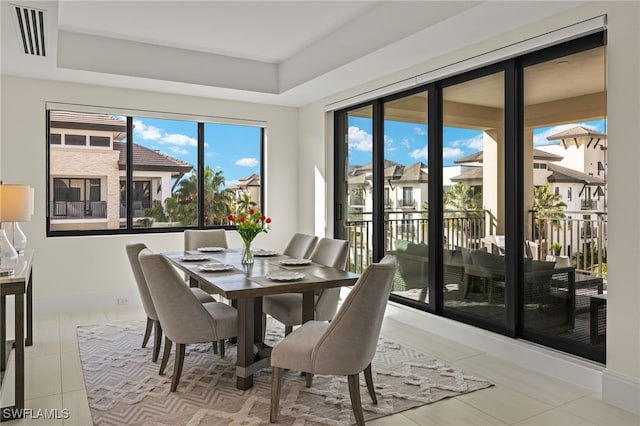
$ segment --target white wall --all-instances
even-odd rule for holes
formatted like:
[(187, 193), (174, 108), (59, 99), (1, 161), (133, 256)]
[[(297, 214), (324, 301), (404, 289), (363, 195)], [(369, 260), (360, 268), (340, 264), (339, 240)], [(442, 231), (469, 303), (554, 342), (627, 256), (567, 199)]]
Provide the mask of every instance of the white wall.
[[(28, 237), (28, 247), (35, 249), (34, 278), (34, 303), (36, 312), (75, 310), (116, 305), (117, 297), (128, 297), (131, 304), (140, 302), (123, 246), (130, 241), (142, 241), (154, 250), (179, 250), (183, 248), (182, 233), (47, 238), (45, 221), (46, 201), (46, 150), (45, 105), (46, 101), (212, 116), (267, 121), (268, 137), (266, 149), (266, 211), (273, 220), (270, 233), (259, 235), (255, 244), (268, 248), (283, 249), (297, 226), (298, 187), (295, 177), (297, 170), (292, 165), (296, 155), (296, 109), (261, 105), (105, 87), (6, 77), (1, 78), (2, 97), (0, 177), (7, 183), (24, 183), (35, 187), (35, 214), (31, 221), (20, 225)], [(227, 232), (230, 246), (240, 246), (241, 241), (235, 232)], [(284, 159), (288, 159), (285, 167), (279, 166)]]
[[(323, 169), (331, 189), (333, 169), (333, 134), (329, 128), (323, 136), (324, 142), (324, 155), (318, 146), (319, 132), (325, 127), (328, 114), (322, 115), (326, 105), (444, 66), (607, 13), (608, 31), (608, 95), (607, 99), (609, 114), (609, 255), (607, 341), (607, 365), (601, 376), (603, 399), (628, 410), (640, 413), (640, 282), (637, 264), (640, 254), (640, 186), (629, 184), (629, 179), (638, 182), (637, 166), (640, 160), (640, 77), (640, 4), (636, 2), (593, 2), (553, 16), (532, 25), (528, 25), (469, 47), (450, 49), (449, 53), (402, 72), (360, 86), (301, 108), (299, 114), (299, 134), (300, 152), (312, 151), (314, 155), (300, 155), (301, 169)], [(444, 51), (449, 40), (457, 40), (463, 27), (453, 21), (438, 28), (438, 48)], [(536, 365), (541, 371), (571, 380), (581, 374), (580, 369), (558, 368), (546, 358)], [(498, 12), (477, 23), (486, 28), (499, 28), (504, 18)], [(300, 213), (301, 222), (313, 222), (313, 209), (304, 204)], [(328, 221), (332, 220), (332, 205), (328, 200), (326, 214)], [(425, 52), (416, 51), (416, 55), (427, 55), (430, 47), (425, 45)], [(313, 138), (306, 137), (307, 129), (315, 129)], [(506, 351), (495, 355), (506, 357), (514, 351)], [(309, 182), (301, 180), (301, 188), (307, 187)], [(435, 327), (443, 327), (444, 322), (438, 321)], [(513, 25), (513, 16), (509, 16), (509, 23)], [(552, 8), (554, 3), (547, 3), (547, 7)]]

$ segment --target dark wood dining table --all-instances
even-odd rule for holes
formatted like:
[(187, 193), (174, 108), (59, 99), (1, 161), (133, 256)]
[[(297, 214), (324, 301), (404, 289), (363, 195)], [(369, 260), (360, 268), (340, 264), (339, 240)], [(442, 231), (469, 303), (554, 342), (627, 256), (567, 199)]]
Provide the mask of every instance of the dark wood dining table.
[[(263, 296), (287, 293), (303, 293), (303, 322), (314, 319), (314, 294), (317, 290), (354, 285), (359, 275), (346, 271), (314, 263), (303, 265), (284, 265), (280, 262), (289, 258), (280, 254), (269, 256), (255, 256), (253, 265), (245, 265), (241, 264), (242, 249), (228, 249), (218, 252), (181, 251), (162, 253), (170, 262), (188, 275), (192, 286), (197, 286), (211, 294), (217, 294), (234, 302), (238, 312), (237, 356), (236, 371), (236, 385), (238, 389), (245, 390), (253, 387), (253, 375), (257, 370), (270, 366), (270, 348), (263, 343), (262, 300)], [(304, 278), (293, 281), (273, 281), (264, 275), (284, 271), (297, 271), (304, 274)], [(229, 271), (209, 272), (201, 270), (201, 266), (208, 263), (221, 263), (233, 266)], [(184, 261), (185, 256), (206, 256), (207, 260), (191, 261)]]

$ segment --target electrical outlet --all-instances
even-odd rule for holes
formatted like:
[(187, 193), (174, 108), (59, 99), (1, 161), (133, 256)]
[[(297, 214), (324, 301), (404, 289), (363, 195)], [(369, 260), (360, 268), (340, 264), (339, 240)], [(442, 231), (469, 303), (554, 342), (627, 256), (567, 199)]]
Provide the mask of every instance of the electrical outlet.
[(129, 301), (128, 302), (128, 298), (118, 298), (117, 301), (117, 305), (123, 306), (124, 305), (128, 305)]

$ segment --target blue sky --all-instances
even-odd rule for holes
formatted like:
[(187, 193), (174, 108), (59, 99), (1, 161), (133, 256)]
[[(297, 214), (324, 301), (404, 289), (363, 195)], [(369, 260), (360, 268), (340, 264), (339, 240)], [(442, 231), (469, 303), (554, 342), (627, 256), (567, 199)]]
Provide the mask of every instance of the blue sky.
[[(233, 186), (241, 178), (260, 172), (260, 128), (256, 127), (223, 124), (205, 123), (205, 164), (209, 166), (215, 171), (222, 170), (227, 186)], [(156, 150), (175, 158), (189, 163), (197, 167), (197, 122), (146, 118), (142, 117), (134, 117), (134, 142), (151, 149)]]
[[(384, 138), (385, 148), (385, 159), (391, 160), (401, 164), (408, 165), (420, 161), (428, 165), (427, 144), (427, 125), (421, 124), (393, 121), (386, 121)], [(444, 166), (453, 165), (455, 160), (482, 150), (482, 132), (477, 130), (449, 127), (445, 127), (443, 133), (444, 142), (443, 153)], [(372, 152), (372, 142), (371, 119), (359, 117), (350, 116), (348, 133), (349, 149), (349, 165), (363, 165), (371, 162)], [(579, 125), (606, 133), (606, 120), (597, 120), (586, 122), (565, 124), (535, 129), (534, 134), (534, 146), (553, 144), (546, 137)]]

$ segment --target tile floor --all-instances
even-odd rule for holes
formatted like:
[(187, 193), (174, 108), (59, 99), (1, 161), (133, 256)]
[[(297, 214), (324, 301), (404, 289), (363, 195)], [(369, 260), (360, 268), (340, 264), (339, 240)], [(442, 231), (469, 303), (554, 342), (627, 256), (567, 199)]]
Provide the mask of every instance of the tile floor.
[[(598, 397), (587, 390), (557, 379), (539, 374), (455, 342), (386, 317), (382, 332), (402, 343), (429, 354), (469, 373), (483, 377), (495, 383), (494, 387), (421, 407), (369, 422), (373, 426), (464, 425), (579, 426), (601, 425), (632, 426), (640, 425), (640, 417), (602, 402)], [(91, 424), (76, 337), (76, 326), (131, 319), (145, 319), (141, 308), (123, 307), (118, 309), (80, 313), (38, 316), (34, 317), (34, 346), (26, 348), (26, 408), (69, 409), (70, 418), (63, 420), (23, 419), (7, 422), (6, 426), (31, 425), (67, 425), (87, 426)]]

